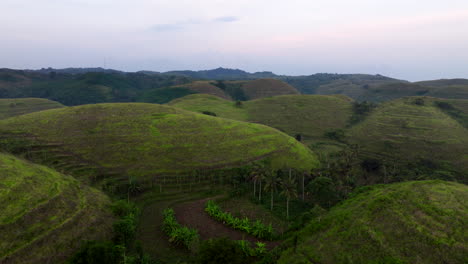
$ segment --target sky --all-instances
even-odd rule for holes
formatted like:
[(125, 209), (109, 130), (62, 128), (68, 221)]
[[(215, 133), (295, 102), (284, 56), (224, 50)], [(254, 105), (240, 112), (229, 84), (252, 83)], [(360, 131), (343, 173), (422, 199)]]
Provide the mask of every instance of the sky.
[(149, 70), (158, 71), (181, 70), (202, 70), (220, 67), (242, 69), (250, 72), (271, 71), (277, 74), (306, 75), (317, 73), (357, 73), (380, 74), (411, 81), (446, 78), (468, 78), (468, 0), (224, 0), (0, 0), (0, 68), (31, 69), (46, 67), (60, 68), (69, 67), (103, 67), (128, 71)]

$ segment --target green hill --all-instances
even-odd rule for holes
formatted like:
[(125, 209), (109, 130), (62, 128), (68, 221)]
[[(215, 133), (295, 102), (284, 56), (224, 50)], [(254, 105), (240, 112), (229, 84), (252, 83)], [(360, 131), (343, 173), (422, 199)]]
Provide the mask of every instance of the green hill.
[(434, 98), (418, 97), (408, 97), (381, 104), (362, 122), (351, 128), (349, 132), (349, 140), (360, 145), (364, 154), (368, 157), (378, 157), (382, 160), (392, 160), (408, 162), (427, 160), (440, 164), (447, 164), (465, 172), (468, 168), (468, 130), (459, 122), (434, 104)]
[(48, 161), (68, 172), (78, 171), (88, 177), (107, 177), (113, 174), (117, 178), (127, 181), (127, 177), (135, 177), (140, 180), (148, 180), (158, 176), (191, 173), (195, 170), (211, 170), (240, 167), (255, 160), (267, 159), (271, 160), (272, 167), (291, 167), (301, 169), (309, 169), (318, 165), (315, 155), (306, 147), (294, 139), (275, 129), (261, 125), (236, 121), (199, 114), (172, 107), (152, 104), (136, 103), (121, 103), (119, 104), (106, 104), (88, 105), (49, 110), (20, 116), (0, 121), (0, 135), (3, 148), (15, 152), (44, 155)]
[(25, 114), (44, 110), (64, 107), (63, 105), (57, 102), (51, 101), (46, 99), (36, 98), (19, 98), (17, 99), (0, 99), (0, 119), (3, 119), (11, 117)]
[(63, 175), (51, 169), (24, 161), (10, 155), (0, 154), (0, 235), (0, 263), (59, 263), (63, 262), (80, 247), (83, 240), (106, 238), (110, 236), (113, 218), (109, 210), (110, 201), (104, 194), (81, 184), (72, 177)]
[(462, 184), (440, 181), (421, 181), (375, 186), (335, 207), (326, 215), (314, 219), (302, 230), (298, 232), (297, 247), (293, 246), (283, 253), (278, 263), (282, 264), (307, 263), (331, 263), (335, 264), (344, 263), (409, 263), (413, 264), (452, 263), (468, 263), (468, 239), (466, 231), (466, 220), (468, 216), (468, 187)]
[(284, 82), (280, 80), (274, 79), (258, 79), (256, 80), (249, 81), (243, 84), (241, 88), (248, 99), (250, 100), (281, 95), (300, 94), (295, 88)]
[(213, 96), (197, 94), (175, 100), (169, 103), (169, 105), (196, 112), (202, 112), (206, 111), (214, 113), (218, 116), (233, 119), (264, 124), (278, 129), (292, 136), (299, 134), (307, 141), (322, 140), (325, 132), (331, 130), (342, 129), (346, 127), (352, 114), (352, 100), (344, 96), (302, 95), (289, 95), (277, 96), (242, 102), (241, 105)]

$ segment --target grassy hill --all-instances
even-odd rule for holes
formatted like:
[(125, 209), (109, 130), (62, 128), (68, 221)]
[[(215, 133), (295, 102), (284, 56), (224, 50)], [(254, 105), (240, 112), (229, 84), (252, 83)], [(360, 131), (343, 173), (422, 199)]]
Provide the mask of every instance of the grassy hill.
[(277, 96), (242, 102), (241, 106), (231, 102), (214, 96), (197, 94), (184, 97), (170, 102), (169, 105), (196, 112), (209, 111), (221, 117), (264, 124), (278, 129), (292, 136), (301, 134), (306, 141), (323, 139), (324, 133), (329, 130), (341, 129), (345, 128), (352, 114), (352, 100), (344, 96), (302, 95), (289, 95)]
[(99, 191), (84, 186), (70, 176), (66, 176), (46, 167), (33, 164), (10, 155), (0, 154), (0, 235), (0, 263), (62, 263), (76, 250), (81, 246), (82, 240), (96, 239), (109, 237), (111, 232), (112, 214), (108, 212), (110, 203), (109, 199)]
[(466, 235), (466, 220), (468, 216), (468, 187), (462, 184), (440, 181), (421, 181), (375, 186), (335, 207), (327, 214), (314, 220), (298, 233), (298, 242), (296, 248), (291, 248), (284, 252), (278, 263), (324, 263), (409, 263), (413, 264), (434, 263), (466, 263), (468, 259), (468, 239)]
[(378, 107), (362, 122), (351, 128), (349, 132), (349, 141), (361, 145), (364, 155), (378, 157), (382, 159), (404, 161), (415, 161), (427, 159), (437, 163), (447, 163), (465, 172), (468, 167), (468, 130), (459, 122), (434, 104), (434, 98), (418, 97), (408, 97), (384, 103)]
[(211, 170), (240, 167), (255, 160), (270, 159), (273, 168), (290, 167), (301, 169), (309, 169), (318, 165), (315, 155), (306, 147), (294, 139), (275, 129), (261, 125), (236, 121), (199, 114), (168, 106), (139, 103), (122, 103), (118, 104), (106, 104), (88, 105), (49, 110), (20, 116), (0, 121), (0, 131), (2, 147), (14, 152), (31, 153), (43, 153), (48, 161), (68, 172), (78, 171), (88, 177), (108, 177), (110, 173), (127, 182), (127, 177), (134, 177), (140, 180), (148, 180), (161, 175), (187, 174), (197, 170)]
[(180, 87), (187, 88), (195, 93), (208, 94), (214, 95), (225, 99), (231, 99), (231, 97), (218, 87), (213, 85), (211, 81), (196, 81), (185, 85), (179, 86), (177, 87)]
[(295, 88), (284, 82), (280, 80), (274, 79), (258, 79), (256, 80), (249, 81), (242, 85), (242, 89), (247, 98), (250, 100), (281, 95), (296, 94), (300, 94)]
[(0, 119), (4, 119), (10, 117), (21, 115), (34, 112), (50, 109), (65, 107), (61, 104), (50, 100), (38, 98), (21, 98), (17, 99), (0, 99)]

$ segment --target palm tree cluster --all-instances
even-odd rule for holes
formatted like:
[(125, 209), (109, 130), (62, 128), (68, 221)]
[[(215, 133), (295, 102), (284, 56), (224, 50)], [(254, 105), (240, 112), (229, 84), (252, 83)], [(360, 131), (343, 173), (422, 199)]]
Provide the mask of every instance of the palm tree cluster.
[[(257, 197), (260, 202), (262, 199), (262, 190), (270, 193), (270, 210), (273, 210), (274, 202), (274, 197), (275, 193), (278, 193), (286, 198), (286, 215), (289, 220), (289, 204), (291, 200), (298, 198), (298, 185), (296, 181), (296, 175), (293, 175), (292, 169), (287, 170), (289, 172), (287, 176), (281, 177), (278, 170), (274, 170), (262, 163), (254, 163), (249, 176), (251, 182), (253, 182), (254, 188), (253, 192), (255, 197), (259, 196)], [(309, 174), (305, 172), (302, 175), (302, 198), (304, 201), (304, 183), (305, 179)], [(257, 191), (257, 184), (259, 187)]]

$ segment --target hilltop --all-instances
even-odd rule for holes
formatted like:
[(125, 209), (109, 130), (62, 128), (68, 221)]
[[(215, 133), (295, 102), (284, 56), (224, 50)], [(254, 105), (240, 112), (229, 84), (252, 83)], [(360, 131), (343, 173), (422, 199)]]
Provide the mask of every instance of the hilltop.
[(370, 187), (367, 191), (358, 194), (335, 207), (328, 213), (323, 216), (315, 218), (302, 230), (297, 233), (297, 246), (291, 243), (291, 247), (283, 253), (278, 263), (282, 264), (307, 263), (411, 263), (419, 264), (428, 263), (466, 263), (468, 254), (466, 232), (468, 189), (466, 185), (451, 182), (437, 181), (420, 181)]
[(73, 178), (59, 173), (46, 167), (33, 164), (10, 155), (0, 154), (0, 212), (0, 233), (2, 238), (0, 242), (0, 263), (56, 263), (63, 262), (81, 246), (82, 240), (99, 239), (109, 238), (111, 234), (112, 215), (109, 210), (110, 201), (105, 195), (98, 191), (83, 185)]
[(50, 100), (38, 98), (21, 98), (17, 99), (0, 99), (0, 119), (3, 119), (24, 114), (25, 114), (44, 110), (65, 107), (61, 104)]
[(296, 140), (277, 130), (263, 125), (241, 122), (199, 114), (168, 106), (138, 103), (88, 105), (48, 110), (15, 117), (0, 121), (0, 134), (2, 138), (2, 147), (13, 152), (42, 153), (52, 165), (59, 166), (65, 171), (89, 177), (105, 177), (127, 181), (127, 177), (134, 177), (139, 180), (154, 180), (159, 176), (181, 174), (189, 174), (196, 170), (214, 170), (228, 168), (236, 168), (258, 160), (269, 159), (273, 168), (289, 167), (305, 170), (318, 166), (315, 154)]
[(264, 124), (278, 129), (292, 136), (301, 135), (305, 141), (316, 140), (322, 140), (326, 131), (331, 130), (342, 129), (346, 127), (352, 114), (352, 100), (344, 96), (306, 95), (289, 95), (277, 96), (242, 102), (242, 105), (213, 96), (208, 95), (196, 94), (177, 99), (169, 103), (169, 105), (196, 112), (202, 112), (206, 111), (211, 112), (221, 117)]

